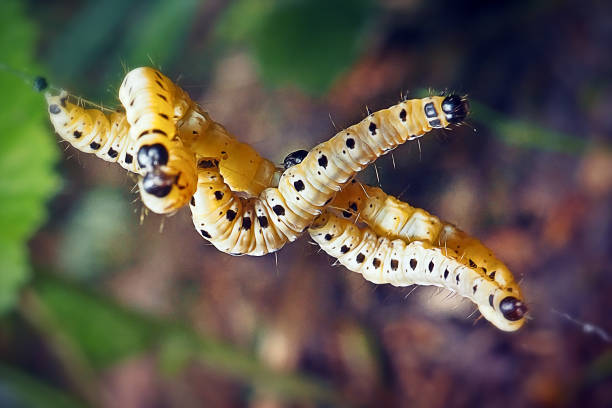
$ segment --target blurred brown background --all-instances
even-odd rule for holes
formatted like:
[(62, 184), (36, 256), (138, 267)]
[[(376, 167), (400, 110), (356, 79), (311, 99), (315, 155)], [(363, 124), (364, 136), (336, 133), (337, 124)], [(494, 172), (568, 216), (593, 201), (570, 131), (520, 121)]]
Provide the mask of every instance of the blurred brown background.
[[(16, 66), (33, 73), (44, 72), (52, 84), (99, 103), (116, 104), (116, 92), (126, 70), (142, 65), (155, 65), (192, 95), (213, 117), (269, 159), (279, 162), (292, 150), (311, 147), (371, 112), (397, 103), (404, 94), (420, 96), (432, 89), (467, 93), (474, 109), (465, 127), (435, 132), (401, 148), (376, 162), (382, 189), (461, 227), (495, 250), (520, 280), (533, 317), (517, 334), (502, 333), (477, 316), (471, 303), (435, 289), (376, 286), (337, 266), (305, 237), (264, 258), (227, 256), (206, 245), (193, 228), (187, 209), (171, 217), (145, 215), (133, 187), (136, 180), (120, 168), (57, 143), (61, 156), (55, 169), (63, 183), (47, 205), (48, 219), (29, 241), (31, 278), (0, 322), (0, 406), (102, 406), (143, 407), (248, 406), (254, 407), (379, 406), (451, 407), (471, 406), (610, 406), (612, 402), (612, 269), (612, 114), (612, 7), (605, 1), (514, 2), (338, 1), (105, 1), (21, 2), (16, 12), (35, 32), (31, 65)], [(379, 184), (372, 167), (359, 177), (367, 183)], [(43, 119), (46, 139), (57, 140)]]

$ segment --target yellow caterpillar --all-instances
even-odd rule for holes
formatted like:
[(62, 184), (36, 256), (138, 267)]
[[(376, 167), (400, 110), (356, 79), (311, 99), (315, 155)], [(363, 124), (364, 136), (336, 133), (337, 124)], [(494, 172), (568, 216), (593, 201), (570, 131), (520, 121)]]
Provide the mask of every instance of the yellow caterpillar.
[[(509, 299), (499, 305), (497, 311), (505, 311), (504, 319), (500, 320), (500, 314), (494, 312), (493, 302), (495, 298), (488, 297), (489, 305), (476, 302), (485, 317), (504, 330), (516, 330), (524, 323), (522, 318), (526, 311), (520, 290), (508, 268), (486, 247), (478, 240), (468, 235), (453, 225), (445, 222), (423, 210), (412, 206), (384, 193), (380, 188), (364, 185), (352, 180), (334, 199), (328, 208), (328, 216), (336, 220), (334, 213), (339, 213), (348, 223), (363, 222), (369, 226), (371, 230), (366, 231), (340, 224), (346, 234), (361, 234), (362, 238), (383, 237), (389, 241), (402, 240), (398, 245), (410, 245), (425, 249), (419, 250), (432, 256), (440, 254), (456, 266), (460, 265), (472, 271), (469, 275), (473, 277), (479, 276), (483, 281), (492, 281), (498, 290), (508, 294)], [(316, 225), (325, 224), (325, 215), (308, 230), (325, 251), (335, 257), (349, 253), (351, 245), (332, 243), (334, 234), (329, 232), (330, 224), (323, 228)], [(293, 152), (285, 158), (284, 165), (290, 167), (300, 162), (308, 152), (302, 151)], [(394, 281), (378, 281), (374, 279), (384, 279), (364, 275), (367, 279), (377, 283), (391, 283), (402, 287), (413, 283), (426, 284), (421, 282), (406, 280)], [(434, 279), (433, 284), (447, 287), (452, 290), (457, 290), (453, 285), (447, 285), (455, 275), (442, 273), (443, 280)], [(339, 259), (341, 263), (354, 271), (355, 264)], [(370, 268), (363, 258), (363, 262), (367, 272)], [(430, 269), (436, 265), (432, 262), (428, 264)], [(359, 240), (358, 236), (352, 236), (352, 240)], [(364, 251), (365, 257), (372, 254)], [(479, 286), (475, 283), (472, 288)], [(413, 258), (418, 262), (419, 258)]]
[[(220, 169), (225, 179), (233, 190), (255, 195), (272, 184), (276, 169), (273, 163), (263, 158), (251, 147), (238, 141), (222, 126), (214, 121), (179, 88), (159, 72), (151, 68), (139, 68), (130, 72), (124, 81), (120, 93), (127, 112), (133, 122), (138, 122), (137, 126), (131, 126), (124, 112), (114, 112), (108, 116), (98, 109), (85, 109), (68, 101), (68, 94), (64, 91), (58, 96), (46, 95), (51, 121), (57, 133), (76, 148), (87, 153), (93, 153), (105, 160), (118, 163), (127, 170), (144, 176), (140, 184), (143, 201), (152, 210), (159, 213), (175, 211), (185, 203), (185, 194), (195, 188), (195, 166), (197, 157), (217, 157), (220, 161)], [(171, 101), (173, 113), (171, 117), (166, 101)], [(147, 165), (140, 167), (137, 156)], [(133, 99), (129, 99), (132, 94), (141, 95)], [(164, 92), (153, 93), (161, 88)], [(178, 129), (178, 141), (175, 133)]]
[(193, 104), (184, 92), (158, 71), (151, 68), (144, 67), (135, 69), (127, 74), (119, 90), (119, 99), (124, 107), (130, 128), (128, 133), (131, 140), (135, 141), (137, 153), (137, 161), (144, 174), (139, 180), (139, 187), (143, 203), (155, 213), (166, 213), (174, 211), (187, 203), (195, 191), (197, 177), (195, 169), (196, 158), (193, 152), (185, 148), (179, 137), (176, 122), (184, 117)]
[(201, 235), (222, 251), (236, 255), (262, 255), (278, 250), (288, 241), (293, 241), (304, 231), (354, 175), (378, 158), (406, 141), (420, 136), (436, 127), (444, 127), (463, 120), (467, 111), (466, 101), (456, 96), (436, 97), (404, 101), (390, 108), (373, 113), (361, 122), (338, 133), (329, 140), (317, 146), (297, 163), (287, 168), (281, 177), (277, 188), (267, 188), (257, 197), (246, 199), (234, 193), (224, 182), (215, 157), (199, 161), (198, 188), (191, 205), (194, 225)]
[(486, 247), (477, 239), (473, 238), (453, 225), (444, 221), (422, 209), (413, 207), (406, 203), (386, 194), (382, 189), (357, 183), (353, 183), (339, 193), (334, 202), (334, 208), (341, 208), (343, 217), (352, 221), (359, 220), (368, 225), (376, 234), (391, 239), (402, 239), (408, 241), (418, 240), (429, 243), (444, 250), (451, 249), (460, 255), (457, 261), (496, 281), (501, 286), (511, 291), (519, 291), (512, 274), (506, 266), (496, 258), (490, 249)]
[(403, 239), (391, 239), (380, 236), (369, 228), (360, 228), (351, 222), (327, 211), (317, 218), (309, 230), (310, 235), (326, 253), (338, 259), (340, 263), (352, 271), (361, 273), (366, 280), (379, 284), (388, 283), (395, 286), (424, 285), (433, 285), (446, 288), (472, 300), (478, 307), (483, 316), (501, 330), (514, 331), (523, 325), (527, 310), (517, 285), (513, 281), (503, 285), (475, 268), (460, 262), (460, 253), (453, 249), (437, 246), (428, 241), (415, 240), (411, 242)]

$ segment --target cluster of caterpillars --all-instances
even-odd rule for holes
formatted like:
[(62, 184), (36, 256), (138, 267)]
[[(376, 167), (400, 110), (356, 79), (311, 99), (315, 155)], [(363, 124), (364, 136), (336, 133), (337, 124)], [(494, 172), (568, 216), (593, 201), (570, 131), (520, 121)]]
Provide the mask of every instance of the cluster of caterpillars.
[[(119, 98), (124, 109), (108, 115), (98, 109), (86, 109), (69, 101), (65, 92), (55, 96), (47, 95), (50, 117), (57, 133), (76, 148), (122, 166), (139, 175), (140, 194), (146, 207), (157, 213), (171, 213), (189, 203), (195, 229), (219, 250), (234, 255), (264, 255), (278, 250), (307, 231), (325, 252), (335, 257), (350, 270), (361, 273), (368, 281), (403, 286), (415, 284), (442, 286), (470, 299), (477, 305), (484, 317), (503, 330), (514, 331), (524, 324), (526, 308), (518, 286), (509, 270), (479, 241), (433, 216), (385, 194), (382, 190), (355, 182), (355, 175), (383, 155), (409, 140), (417, 138), (435, 128), (444, 128), (463, 122), (468, 112), (467, 100), (455, 95), (430, 97), (403, 101), (391, 107), (371, 114), (361, 122), (345, 129), (309, 151), (297, 151), (285, 157), (283, 173), (278, 177), (278, 168), (248, 145), (241, 143), (168, 78), (153, 68), (143, 67), (128, 72), (119, 90)], [(357, 218), (365, 226), (356, 225)]]

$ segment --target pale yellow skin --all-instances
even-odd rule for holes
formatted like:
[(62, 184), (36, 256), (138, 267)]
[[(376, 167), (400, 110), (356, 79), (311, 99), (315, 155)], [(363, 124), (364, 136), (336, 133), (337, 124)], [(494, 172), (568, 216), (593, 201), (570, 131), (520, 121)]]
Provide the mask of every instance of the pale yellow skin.
[(327, 211), (317, 218), (309, 230), (311, 237), (325, 252), (334, 257), (349, 270), (362, 274), (365, 279), (377, 284), (389, 283), (395, 286), (424, 285), (433, 285), (443, 287), (468, 298), (477, 305), (483, 316), (498, 328), (505, 331), (515, 331), (523, 325), (525, 318), (513, 321), (506, 319), (500, 311), (500, 302), (507, 297), (513, 297), (522, 300), (514, 282), (509, 286), (503, 286), (477, 269), (459, 261), (460, 253), (454, 250), (434, 245), (430, 241), (395, 239), (380, 236), (369, 228), (360, 228), (348, 219), (343, 219)]

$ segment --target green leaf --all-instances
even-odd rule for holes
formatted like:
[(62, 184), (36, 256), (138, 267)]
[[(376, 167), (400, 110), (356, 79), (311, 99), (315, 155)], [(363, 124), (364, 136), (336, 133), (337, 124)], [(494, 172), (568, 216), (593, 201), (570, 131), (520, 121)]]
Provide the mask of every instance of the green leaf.
[(96, 367), (103, 367), (149, 347), (158, 331), (157, 326), (117, 306), (89, 293), (58, 281), (47, 279), (39, 279), (36, 283), (37, 295), (63, 333), (73, 339), (90, 362)]
[[(264, 365), (251, 354), (211, 337), (197, 333), (178, 322), (160, 320), (131, 312), (97, 295), (48, 276), (39, 276), (35, 283), (35, 292), (44, 312), (28, 320), (44, 331), (60, 332), (69, 338), (71, 343), (79, 347), (75, 354), (82, 353), (94, 367), (102, 368), (130, 355), (147, 350), (155, 346), (160, 349), (160, 368), (166, 375), (176, 375), (188, 362), (197, 361), (216, 371), (221, 372), (279, 396), (288, 401), (312, 401), (328, 402), (336, 406), (341, 405), (341, 398), (328, 385), (306, 376), (274, 371)], [(34, 307), (30, 311), (37, 312)]]
[(3, 60), (0, 69), (0, 86), (3, 102), (0, 111), (0, 174), (4, 175), (0, 179), (0, 314), (14, 306), (19, 290), (27, 280), (30, 272), (28, 261), (27, 241), (46, 218), (45, 202), (59, 188), (59, 179), (53, 169), (59, 154), (54, 136), (48, 130), (46, 108), (43, 98), (32, 89), (32, 83), (28, 75), (32, 72), (40, 75), (41, 69), (33, 63), (36, 39), (36, 30), (32, 23), (26, 19), (22, 3), (15, 1), (0, 2), (0, 54)]
[(143, 65), (154, 65), (160, 67), (169, 62), (177, 55), (178, 51), (184, 47), (187, 36), (197, 15), (197, 9), (201, 3), (196, 0), (177, 0), (173, 1), (159, 0), (144, 8), (144, 12), (134, 15), (122, 44), (120, 57), (125, 59), (128, 67), (135, 67)]
[(308, 0), (278, 2), (272, 5), (267, 2), (262, 6), (251, 0), (241, 0), (227, 12), (217, 29), (217, 33), (226, 39), (234, 41), (245, 41), (250, 45), (259, 64), (263, 79), (273, 85), (296, 85), (306, 92), (317, 95), (325, 93), (339, 76), (352, 65), (366, 45), (366, 36), (369, 26), (376, 14), (371, 2), (367, 0)]

